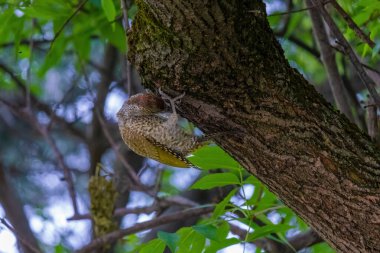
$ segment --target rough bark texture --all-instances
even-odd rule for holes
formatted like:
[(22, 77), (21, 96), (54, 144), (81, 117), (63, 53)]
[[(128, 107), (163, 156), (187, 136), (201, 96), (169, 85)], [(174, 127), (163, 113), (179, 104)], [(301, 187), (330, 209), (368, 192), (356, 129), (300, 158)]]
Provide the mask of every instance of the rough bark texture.
[(249, 171), (260, 179), (289, 206), (294, 210), (339, 252), (380, 252), (380, 154), (378, 149), (368, 137), (323, 99), (307, 81), (294, 69), (290, 67), (267, 22), (264, 4), (260, 1), (245, 0), (225, 1), (213, 1), (139, 0), (139, 10), (129, 35), (130, 49), (129, 58), (137, 67), (146, 86), (152, 88), (160, 86), (171, 95), (187, 92), (179, 107), (179, 113), (193, 122), (206, 133), (232, 131), (228, 135), (216, 138), (216, 142), (234, 157)]

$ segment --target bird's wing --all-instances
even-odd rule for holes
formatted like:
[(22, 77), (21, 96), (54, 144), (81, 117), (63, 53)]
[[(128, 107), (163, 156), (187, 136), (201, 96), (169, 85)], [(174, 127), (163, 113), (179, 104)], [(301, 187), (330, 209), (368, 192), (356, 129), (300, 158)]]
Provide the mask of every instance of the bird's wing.
[(171, 166), (183, 168), (194, 167), (195, 167), (191, 162), (187, 160), (185, 156), (178, 152), (156, 141), (157, 140), (147, 138), (147, 140), (153, 144), (156, 147), (158, 155), (158, 159), (155, 159), (163, 163)]
[(135, 133), (130, 133), (127, 144), (134, 152), (142, 156), (150, 158), (158, 161), (169, 166), (185, 168), (194, 166), (184, 157), (179, 153), (171, 149), (151, 138), (142, 135), (137, 132), (133, 132)]

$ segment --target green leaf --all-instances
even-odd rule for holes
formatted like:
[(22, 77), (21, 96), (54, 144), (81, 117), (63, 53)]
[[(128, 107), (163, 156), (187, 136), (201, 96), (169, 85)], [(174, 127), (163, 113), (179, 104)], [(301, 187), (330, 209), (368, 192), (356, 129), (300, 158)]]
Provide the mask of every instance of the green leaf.
[(250, 234), (249, 235), (247, 241), (250, 242), (251, 242), (259, 238), (261, 238), (269, 235), (273, 233), (278, 233), (285, 232), (294, 227), (295, 226), (292, 226), (284, 224), (279, 224), (281, 225), (268, 225), (261, 227), (259, 227), (255, 228), (254, 232)]
[(204, 253), (213, 253), (217, 252), (222, 249), (241, 242), (239, 239), (235, 238), (231, 238), (224, 240), (220, 242), (214, 241), (210, 241), (209, 247), (208, 245)]
[(186, 158), (195, 165), (202, 169), (206, 169), (206, 170), (223, 168), (226, 169), (240, 170), (242, 169), (241, 165), (222, 149), (218, 146), (215, 145), (211, 146), (205, 146), (197, 150), (191, 155)]
[(156, 253), (160, 253), (164, 252), (165, 248), (165, 243), (160, 239), (154, 239), (149, 242), (141, 248), (140, 249), (139, 253), (152, 253), (152, 252)]
[(63, 19), (61, 18), (67, 19), (71, 14), (74, 10), (73, 11), (73, 6), (67, 1), (45, 0), (34, 0), (29, 8), (25, 8), (24, 12), (27, 17), (31, 18), (35, 18), (48, 20)]
[(28, 58), (30, 57), (30, 49), (29, 45), (19, 45), (17, 49), (18, 53), (18, 57), (23, 58), (21, 59)]
[(0, 80), (3, 80), (1, 81), (0, 82), (0, 90), (4, 90), (9, 91), (16, 90), (18, 86), (16, 86), (15, 82), (12, 80), (7, 76), (3, 76), (2, 72), (1, 74), (0, 72)]
[(138, 10), (137, 6), (138, 5), (134, 4), (128, 9), (128, 18), (134, 20), (134, 18)]
[(261, 197), (263, 194), (263, 186), (255, 186), (253, 194), (250, 199), (249, 198), (246, 202), (246, 205), (251, 206), (256, 206), (259, 202), (261, 198)]
[(228, 234), (230, 231), (230, 227), (229, 223), (223, 220), (220, 223), (219, 228), (218, 226), (217, 233), (218, 241), (220, 241), (225, 240), (228, 235)]
[(2, 10), (2, 12), (0, 16), (0, 34), (3, 36), (0, 36), (0, 42), (5, 42), (8, 38), (4, 35), (8, 35), (11, 31), (10, 26), (13, 22), (15, 19), (14, 10), (15, 9), (11, 8), (7, 10)]
[(302, 231), (306, 231), (308, 228), (308, 226), (301, 218), (294, 214), (296, 218), (298, 225), (299, 229)]
[(360, 55), (364, 58), (370, 50), (371, 49), (369, 45), (367, 44), (365, 44), (363, 50), (362, 51), (362, 55)]
[(215, 174), (209, 174), (203, 177), (196, 182), (192, 185), (191, 189), (210, 189), (215, 187), (219, 187), (229, 185), (241, 184), (239, 179), (235, 174), (231, 173), (217, 173)]
[(233, 189), (221, 202), (217, 204), (214, 210), (212, 217), (213, 219), (217, 219), (218, 218), (225, 213), (225, 209), (227, 205), (230, 201), (230, 199), (237, 193), (235, 192), (239, 189), (235, 188), (237, 189)]
[(243, 181), (243, 184), (251, 184), (255, 186), (261, 186), (262, 184), (257, 178), (251, 175)]
[(48, 70), (59, 63), (62, 57), (67, 45), (67, 39), (61, 34), (62, 35), (58, 36), (52, 45), (46, 57), (45, 56), (45, 61), (41, 67), (38, 72), (38, 74), (40, 77), (44, 75)]
[(178, 231), (177, 234), (180, 235), (180, 239), (178, 243), (178, 249), (175, 253), (193, 253), (202, 252), (203, 249), (205, 244), (206, 240), (204, 236), (200, 234), (195, 232), (192, 228), (183, 228)]
[(117, 23), (114, 23), (115, 26), (113, 27), (116, 29), (110, 29), (110, 28), (109, 24), (101, 27), (100, 29), (102, 34), (109, 40), (109, 42), (115, 46), (123, 53), (127, 51), (127, 47), (126, 38), (124, 31), (121, 25)]
[(219, 239), (217, 233), (217, 229), (214, 225), (210, 224), (202, 224), (198, 225), (192, 226), (195, 231), (209, 239), (217, 241), (219, 241)]
[(41, 84), (38, 84), (34, 83), (29, 86), (30, 92), (32, 94), (36, 96), (37, 97), (39, 97), (43, 95), (43, 90), (41, 86)]
[(303, 15), (299, 15), (300, 14), (296, 15), (292, 15), (292, 18), (291, 18), (287, 28), (286, 33), (284, 36), (286, 38), (290, 36), (294, 31), (299, 29), (300, 28), (300, 24), (306, 20), (304, 20), (305, 16)]
[(93, 27), (87, 23), (77, 22), (73, 27), (73, 32), (72, 41), (78, 55), (80, 59), (84, 60), (85, 61), (89, 58), (91, 49), (91, 37)]
[(115, 6), (112, 0), (101, 0), (102, 10), (103, 8), (106, 17), (109, 22), (114, 21), (116, 16), (116, 11)]
[(66, 253), (70, 252), (61, 244), (59, 244), (55, 246), (54, 249), (54, 253)]
[(335, 253), (336, 251), (331, 248), (327, 243), (319, 243), (317, 244), (312, 247), (311, 248), (312, 251), (310, 252), (317, 253)]
[(170, 248), (171, 252), (175, 252), (180, 238), (178, 234), (173, 233), (169, 233), (161, 231), (159, 231), (158, 234), (158, 238), (165, 242), (168, 247)]

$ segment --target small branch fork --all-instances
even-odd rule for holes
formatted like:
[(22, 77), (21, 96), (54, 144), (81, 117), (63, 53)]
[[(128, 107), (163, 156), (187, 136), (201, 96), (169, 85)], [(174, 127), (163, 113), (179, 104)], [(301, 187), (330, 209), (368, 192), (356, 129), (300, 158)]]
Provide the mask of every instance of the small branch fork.
[(341, 45), (343, 51), (349, 58), (357, 72), (360, 78), (363, 82), (368, 90), (375, 103), (380, 106), (380, 97), (375, 88), (375, 84), (367, 74), (364, 69), (360, 61), (351, 47), (327, 11), (325, 10), (323, 0), (312, 0), (313, 4), (318, 7), (320, 13), (333, 34), (337, 39), (339, 44)]
[[(326, 0), (322, 2), (319, 4), (325, 5), (331, 3), (336, 10), (339, 14), (344, 20), (347, 24), (356, 34), (362, 41), (368, 44), (371, 48), (375, 48), (375, 41), (371, 40), (369, 36), (365, 34), (353, 20), (336, 1), (337, 0)], [(313, 6), (309, 6), (305, 8), (294, 10), (289, 10), (285, 12), (271, 14), (267, 16), (269, 17), (276, 16), (294, 14), (292, 13), (297, 13), (313, 9), (319, 7), (318, 4), (314, 4)]]
[(17, 232), (6, 220), (5, 218), (0, 217), (0, 223), (4, 225), (3, 226), (10, 230), (21, 243), (22, 244), (32, 252), (36, 253), (40, 253), (40, 250), (36, 248), (32, 245), (20, 235)]
[[(366, 43), (372, 48), (376, 47), (375, 46), (375, 42), (368, 37), (356, 24), (352, 19), (336, 1), (337, 0), (330, 0), (327, 2), (331, 3), (336, 10), (342, 17), (346, 22), (348, 26), (352, 29), (361, 40)], [(327, 3), (326, 1), (325, 4)]]
[[(125, 69), (126, 79), (128, 79), (124, 82), (125, 88), (128, 94), (128, 96), (131, 96), (132, 90), (131, 70), (131, 66), (129, 61), (128, 60), (127, 53), (126, 53), (123, 58), (124, 67), (127, 69)], [(130, 28), (128, 16), (128, 10), (126, 0), (120, 0), (122, 15), (123, 13), (123, 18), (124, 24), (123, 26), (125, 34), (127, 47), (128, 49), (127, 34), (127, 33)]]
[(4, 104), (16, 115), (23, 119), (27, 120), (45, 139), (51, 148), (53, 152), (56, 157), (58, 165), (62, 169), (64, 176), (65, 180), (67, 183), (68, 190), (71, 200), (73, 208), (74, 213), (74, 217), (79, 215), (76, 194), (73, 181), (72, 175), (70, 170), (64, 161), (63, 155), (59, 150), (55, 142), (51, 136), (48, 129), (49, 129), (47, 125), (42, 125), (38, 120), (32, 113), (31, 108), (21, 108), (14, 105), (1, 98), (0, 97), (0, 102)]
[(36, 108), (37, 109), (44, 112), (45, 113), (50, 117), (52, 121), (51, 124), (54, 121), (63, 125), (64, 129), (68, 130), (69, 133), (83, 141), (85, 140), (85, 137), (82, 132), (79, 131), (75, 128), (63, 118), (59, 116), (52, 110), (50, 106), (42, 102), (32, 94), (30, 92), (29, 95), (27, 89), (27, 84), (15, 74), (13, 70), (8, 66), (4, 63), (0, 61), (0, 70), (9, 75), (10, 77), (21, 91), (26, 100), (27, 100), (27, 96), (30, 96), (30, 101)]
[(55, 34), (54, 37), (51, 42), (50, 48), (52, 48), (53, 44), (60, 35), (64, 29), (69, 23), (79, 12), (84, 6), (88, 1), (89, 0), (83, 0), (77, 7), (71, 15), (66, 19), (64, 23)]

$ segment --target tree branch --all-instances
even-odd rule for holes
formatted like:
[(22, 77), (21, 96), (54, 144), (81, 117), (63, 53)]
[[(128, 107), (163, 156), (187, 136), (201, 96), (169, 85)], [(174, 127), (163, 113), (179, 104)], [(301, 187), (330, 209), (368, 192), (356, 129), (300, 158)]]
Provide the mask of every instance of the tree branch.
[[(132, 87), (131, 72), (131, 66), (129, 60), (128, 62), (127, 50), (126, 53), (123, 57), (123, 62), (125, 69), (125, 74), (126, 80), (124, 83), (125, 88), (128, 94), (128, 96), (131, 96)], [(123, 15), (123, 26), (126, 40), (127, 46), (128, 49), (127, 35), (128, 31), (130, 28), (128, 14), (128, 10), (126, 0), (120, 0), (122, 13)]]
[[(144, 207), (132, 208), (119, 208), (114, 211), (114, 217), (120, 217), (124, 216), (128, 214), (140, 214), (144, 213), (148, 214), (171, 206), (190, 207), (195, 207), (200, 205), (192, 202), (186, 198), (184, 202), (183, 198), (178, 200), (174, 197), (169, 197), (171, 198), (161, 199), (157, 199), (154, 203), (153, 205)], [(67, 220), (74, 220), (91, 219), (91, 214), (87, 213), (89, 214), (81, 214), (75, 217), (72, 217)]]
[(66, 26), (77, 14), (84, 6), (88, 1), (89, 0), (83, 0), (83, 1), (79, 3), (79, 4), (75, 10), (65, 21), (59, 29), (55, 34), (53, 39), (52, 39), (50, 47), (52, 47), (55, 41), (59, 36), (62, 32)]
[(94, 250), (106, 244), (112, 243), (125, 236), (131, 234), (135, 233), (156, 227), (165, 224), (193, 217), (197, 217), (211, 212), (215, 209), (212, 207), (202, 207), (200, 208), (196, 208), (185, 210), (155, 218), (155, 219), (144, 222), (138, 223), (132, 227), (115, 231), (98, 238), (94, 239), (92, 242), (76, 252), (79, 253), (94, 252)]
[[(287, 244), (267, 238), (261, 238), (249, 243), (253, 243), (258, 247), (264, 250), (268, 253), (293, 253), (297, 251), (301, 250), (319, 243), (323, 242), (323, 240), (315, 231), (311, 229), (305, 232), (299, 233), (287, 239), (288, 243)], [(248, 231), (230, 223), (230, 228), (232, 233), (238, 236), (242, 241), (246, 241)]]
[(25, 213), (23, 209), (23, 205), (20, 200), (16, 190), (13, 186), (9, 178), (6, 174), (5, 170), (3, 166), (0, 161), (0, 201), (3, 208), (9, 221), (11, 222), (12, 226), (3, 218), (0, 217), (0, 222), (11, 231), (12, 231), (17, 239), (20, 243), (20, 245), (25, 253), (37, 253), (41, 252), (39, 248), (38, 243), (29, 225), (28, 220)]
[(106, 124), (102, 118), (98, 110), (97, 112), (96, 110), (95, 114), (101, 125), (101, 127), (106, 138), (110, 144), (116, 155), (123, 165), (127, 171), (128, 174), (133, 183), (134, 183), (139, 186), (142, 186), (142, 184), (134, 169), (133, 168), (128, 162), (125, 158), (120, 152), (118, 146), (114, 141), (108, 129)]
[[(94, 106), (92, 111), (93, 115), (91, 125), (91, 130), (89, 142), (90, 162), (90, 172), (92, 176), (95, 172), (96, 166), (100, 160), (103, 153), (109, 146), (105, 140), (104, 131), (96, 115), (98, 110), (102, 118), (104, 115), (104, 109), (105, 103), (108, 93), (110, 84), (113, 80), (113, 74), (117, 60), (117, 49), (108, 43), (105, 47), (102, 66), (106, 71), (101, 73), (100, 81), (97, 86), (96, 94), (94, 94), (92, 90), (88, 89), (95, 97), (93, 97), (94, 101)], [(90, 84), (88, 79), (85, 74), (88, 85)]]
[[(49, 116), (51, 117), (51, 122), (56, 122), (60, 124), (70, 133), (74, 136), (77, 137), (83, 141), (87, 140), (86, 139), (83, 133), (65, 120), (65, 119), (56, 115), (54, 111), (52, 110), (50, 106), (40, 101), (32, 94), (30, 94), (30, 97), (31, 101), (36, 108), (37, 109), (44, 112)], [(14, 81), (21, 91), (24, 97), (28, 96), (27, 95), (27, 90), (26, 85), (23, 80), (18, 77), (7, 65), (0, 61), (0, 69), (1, 69), (10, 76), (13, 81)]]
[(368, 115), (367, 121), (368, 131), (369, 136), (374, 140), (378, 142), (379, 140), (379, 136), (378, 119), (377, 106), (374, 102), (372, 98), (370, 98), (366, 106)]
[(29, 253), (27, 252), (39, 253), (41, 252), (38, 248), (34, 246), (26, 240), (9, 224), (7, 222), (5, 219), (0, 217), (0, 223), (2, 224), (11, 231), (20, 242), (24, 249), (24, 252)]
[(40, 124), (37, 118), (33, 115), (31, 111), (26, 108), (20, 108), (0, 98), (2, 103), (6, 105), (14, 114), (18, 116), (22, 119), (26, 120), (44, 137), (46, 141), (52, 149), (53, 152), (56, 157), (58, 165), (62, 170), (64, 175), (65, 180), (67, 184), (69, 195), (70, 195), (74, 213), (74, 217), (79, 214), (73, 180), (71, 172), (64, 160), (63, 156), (59, 150), (53, 139), (50, 135), (48, 128), (44, 125)]
[(367, 88), (374, 100), (377, 105), (380, 105), (380, 97), (375, 88), (375, 84), (370, 78), (365, 71), (360, 61), (346, 39), (344, 37), (335, 23), (329, 14), (324, 8), (322, 4), (322, 0), (312, 0), (314, 5), (318, 5), (318, 9), (324, 19), (329, 27), (331, 31), (338, 41), (337, 42), (341, 45), (344, 52), (349, 58), (351, 61), (359, 76)]
[(335, 101), (339, 110), (341, 110), (353, 123), (354, 119), (350, 106), (346, 97), (346, 92), (343, 81), (340, 76), (336, 62), (335, 56), (334, 52), (330, 46), (327, 33), (324, 27), (323, 21), (318, 11), (314, 7), (311, 0), (306, 0), (306, 4), (309, 8), (310, 17), (311, 17), (314, 36), (320, 48), (323, 65), (327, 73), (328, 77), (328, 81)]
[(360, 29), (352, 19), (335, 0), (330, 0), (329, 2), (332, 4), (337, 11), (343, 18), (346, 22), (348, 26), (352, 29), (361, 40), (366, 43), (372, 48), (374, 48), (376, 44)]

